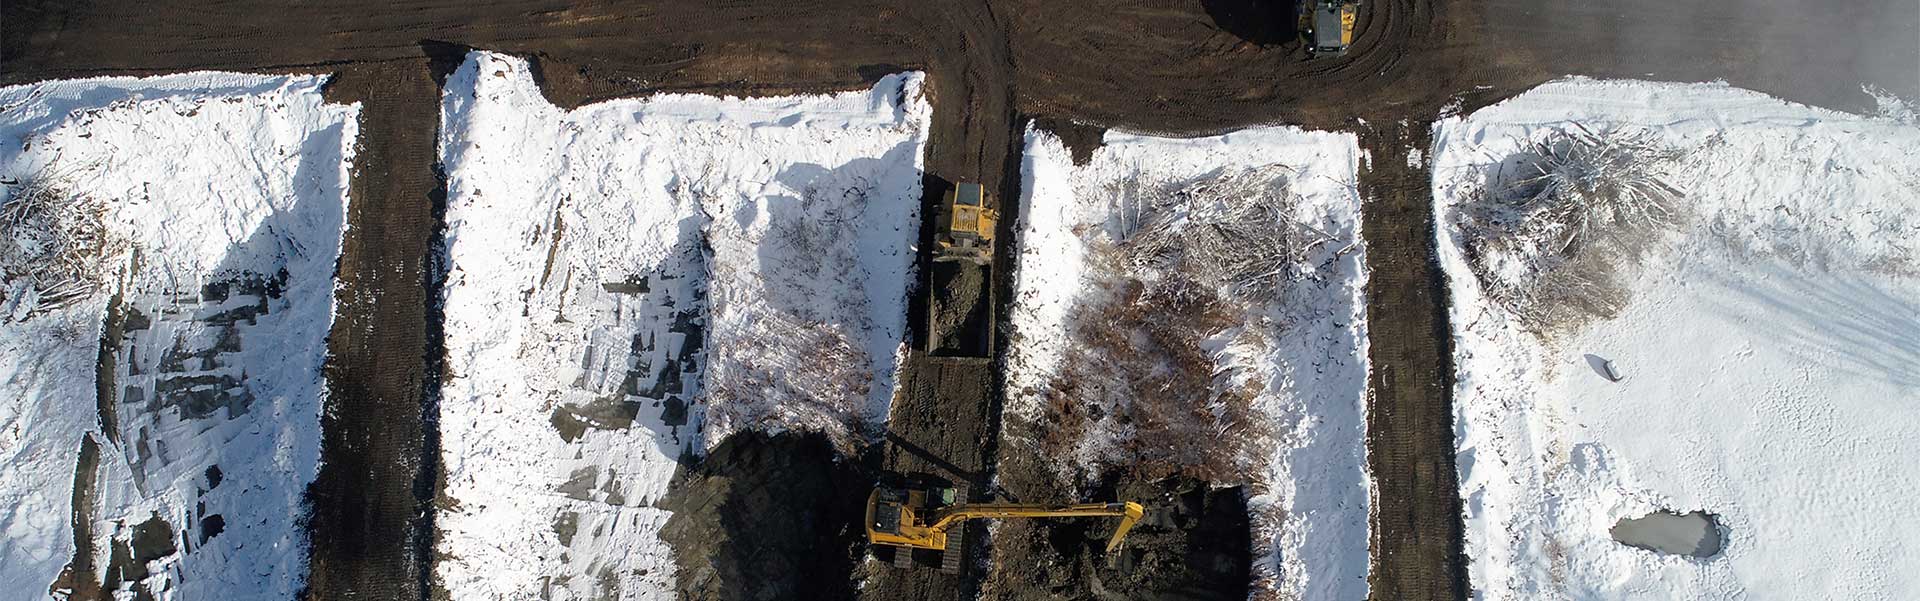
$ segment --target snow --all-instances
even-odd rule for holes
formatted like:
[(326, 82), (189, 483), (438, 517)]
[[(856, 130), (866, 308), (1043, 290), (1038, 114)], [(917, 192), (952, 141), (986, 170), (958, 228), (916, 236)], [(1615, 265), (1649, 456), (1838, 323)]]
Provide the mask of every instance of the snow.
[[(0, 323), (0, 525), (0, 588), (14, 598), (42, 595), (74, 555), (72, 499), (80, 439), (88, 436), (102, 444), (98, 480), (92, 518), (94, 562), (103, 577), (112, 545), (126, 543), (131, 526), (157, 516), (170, 524), (179, 553), (151, 562), (145, 585), (158, 599), (291, 598), (304, 583), (306, 563), (303, 493), (317, 471), (323, 359), (332, 318), (333, 266), (339, 255), (358, 107), (324, 104), (319, 77), (193, 73), (164, 77), (73, 80), (0, 88), (0, 162), (12, 177), (58, 172), (70, 178), (72, 189), (107, 200), (109, 228), (129, 242), (136, 256), (122, 257), (110, 288), (49, 312), (28, 311), (32, 299), (14, 287)], [(111, 295), (117, 291), (130, 318), (113, 374), (115, 419), (103, 433), (96, 401), (95, 369)], [(206, 521), (216, 514), (225, 526), (216, 536)], [(215, 466), (222, 476), (216, 487), (207, 475)]]
[[(1128, 211), (1114, 202), (1114, 185), (1208, 181), (1230, 170), (1278, 166), (1288, 172), (1292, 190), (1300, 196), (1289, 217), (1331, 236), (1300, 261), (1309, 276), (1292, 284), (1250, 328), (1266, 328), (1279, 342), (1271, 354), (1234, 357), (1260, 378), (1254, 409), (1274, 430), (1270, 456), (1252, 458), (1255, 472), (1239, 475), (1256, 490), (1250, 499), (1255, 525), (1256, 585), (1283, 598), (1358, 599), (1367, 596), (1370, 481), (1364, 466), (1364, 406), (1368, 365), (1363, 300), (1364, 248), (1358, 239), (1360, 206), (1354, 186), (1360, 152), (1354, 135), (1283, 128), (1256, 128), (1213, 137), (1178, 139), (1109, 132), (1086, 166), (1073, 166), (1069, 151), (1053, 135), (1034, 129), (1027, 136), (1015, 293), (1019, 301), (1010, 319), (1014, 339), (1007, 364), (1007, 414), (1037, 421), (1043, 414), (1042, 393), (1077, 343), (1070, 331), (1076, 303), (1104, 293), (1095, 278), (1089, 238), (1123, 225)], [(1098, 465), (1102, 458), (1085, 450), (1104, 448), (1106, 440), (1081, 444), (1082, 455), (1058, 459), (1073, 465)]]
[(704, 452), (738, 430), (817, 430), (850, 448), (884, 423), (905, 328), (905, 305), (918, 231), (921, 161), (929, 112), (918, 73), (885, 77), (869, 91), (756, 99), (663, 95), (562, 110), (544, 101), (524, 60), (474, 52), (445, 86), (441, 149), (449, 184), (445, 305), (448, 358), (441, 423), (448, 508), (440, 514), (437, 577), (455, 599), (671, 598), (674, 593), (674, 553), (659, 537), (670, 512), (657, 507), (683, 454)]
[[(1440, 259), (1450, 279), (1458, 381), (1456, 392), (1458, 454), (1473, 589), (1482, 599), (1920, 599), (1920, 525), (1903, 510), (1920, 483), (1920, 404), (1920, 165), (1920, 129), (1882, 117), (1865, 117), (1805, 107), (1720, 84), (1663, 84), (1574, 78), (1550, 83), (1509, 101), (1437, 125), (1433, 148)], [(1496, 163), (1530, 139), (1574, 125), (1645, 129), (1688, 154), (1678, 186), (1695, 215), (1631, 281), (1631, 299), (1619, 314), (1547, 341), (1519, 329), (1513, 318), (1483, 299), (1451, 223), (1452, 210)], [(1670, 556), (1617, 544), (1607, 534), (1616, 521), (1663, 510), (1717, 513), (1726, 542), (1723, 553), (1707, 558)], [(1614, 363), (1622, 381), (1608, 382), (1586, 356)]]

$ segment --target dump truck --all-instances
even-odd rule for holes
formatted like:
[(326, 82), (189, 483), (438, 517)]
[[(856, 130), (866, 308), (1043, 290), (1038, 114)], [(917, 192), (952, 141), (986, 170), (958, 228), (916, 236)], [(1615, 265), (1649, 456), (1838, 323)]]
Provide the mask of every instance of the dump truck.
[(1299, 22), (1297, 28), (1306, 44), (1309, 52), (1316, 57), (1345, 55), (1353, 39), (1358, 3), (1351, 0), (1299, 0)]
[(990, 359), (993, 347), (994, 304), (993, 275), (994, 237), (999, 218), (999, 212), (991, 207), (985, 187), (978, 183), (960, 182), (945, 191), (934, 221), (934, 248), (931, 265), (925, 271), (928, 299), (926, 353), (936, 357), (976, 360)]
[(1138, 503), (1125, 502), (1054, 505), (1038, 504), (966, 503), (963, 492), (953, 488), (941, 487), (900, 488), (883, 486), (875, 489), (870, 495), (866, 515), (868, 541), (870, 545), (895, 547), (894, 566), (902, 568), (912, 567), (912, 551), (917, 548), (941, 551), (942, 571), (957, 572), (961, 565), (963, 550), (959, 529), (966, 521), (976, 519), (1102, 517), (1121, 517), (1106, 547), (1108, 553), (1115, 551), (1129, 532), (1145, 513)]

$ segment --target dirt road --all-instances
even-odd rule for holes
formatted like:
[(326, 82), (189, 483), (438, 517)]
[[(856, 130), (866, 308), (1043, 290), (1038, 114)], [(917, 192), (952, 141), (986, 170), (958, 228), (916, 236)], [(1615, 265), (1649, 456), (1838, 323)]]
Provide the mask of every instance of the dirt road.
[(308, 493), (313, 512), (308, 526), (312, 545), (308, 597), (319, 599), (376, 598), (421, 598), (425, 590), (425, 544), (431, 532), (431, 469), (437, 459), (437, 438), (432, 434), (438, 357), (429, 357), (440, 341), (428, 308), (438, 289), (432, 282), (431, 250), (441, 220), (435, 206), (444, 202), (444, 187), (433, 170), (439, 98), (431, 61), (423, 59), (354, 66), (342, 71), (326, 90), (331, 101), (363, 103), (359, 153), (351, 183), (351, 205), (338, 276), (337, 311), (325, 370), (328, 393), (322, 417), (323, 464)]
[(1372, 274), (1368, 287), (1369, 353), (1372, 367), (1367, 418), (1368, 465), (1376, 486), (1372, 526), (1370, 588), (1374, 599), (1438, 599), (1463, 597), (1468, 586), (1462, 547), (1461, 505), (1454, 459), (1451, 396), (1454, 381), (1444, 278), (1433, 256), (1434, 225), (1429, 168), (1421, 161), (1408, 161), (1409, 150), (1429, 147), (1428, 124), (1385, 123), (1360, 131), (1361, 147), (1371, 158), (1361, 166), (1360, 191), (1364, 206), (1362, 235), (1368, 244), (1368, 267)]
[[(1313, 61), (1293, 42), (1287, 3), (1256, 0), (1009, 0), (1005, 1), (819, 0), (708, 2), (513, 0), (458, 2), (343, 0), (291, 4), (264, 0), (9, 0), (0, 7), (0, 84), (68, 77), (210, 69), (339, 71), (333, 99), (364, 102), (361, 144), (331, 357), (323, 471), (314, 486), (312, 598), (421, 598), (426, 595), (424, 534), (430, 527), (436, 329), (430, 248), (435, 229), (433, 131), (438, 109), (432, 59), (437, 40), (535, 56), (547, 96), (562, 105), (668, 90), (763, 94), (856, 87), (890, 71), (925, 69), (937, 110), (926, 168), (938, 180), (988, 182), (1002, 199), (1017, 198), (1020, 133), (1026, 116), (1187, 135), (1274, 121), (1359, 131), (1376, 164), (1361, 176), (1374, 281), (1369, 292), (1375, 372), (1368, 445), (1379, 494), (1373, 581), (1377, 599), (1450, 599), (1464, 596), (1452, 449), (1445, 313), (1432, 260), (1431, 226), (1420, 167), (1400, 168), (1409, 149), (1424, 148), (1426, 124), (1454, 99), (1471, 109), (1564, 74), (1727, 81), (1803, 102), (1851, 110), (1868, 107), (1861, 80), (1920, 97), (1920, 43), (1911, 34), (1920, 6), (1908, 0), (1698, 2), (1494, 0), (1476, 3), (1429, 0), (1370, 0), (1349, 57)], [(910, 397), (896, 408), (896, 434), (932, 456), (897, 455), (896, 470), (945, 465), (958, 476), (992, 463), (991, 449), (959, 442), (993, 439), (999, 416), (990, 371), (950, 373), (952, 367), (915, 365), (900, 380)], [(969, 586), (924, 579), (896, 586), (883, 578), (869, 598), (964, 598)], [(995, 275), (1002, 294), (1009, 271), (1004, 252)]]

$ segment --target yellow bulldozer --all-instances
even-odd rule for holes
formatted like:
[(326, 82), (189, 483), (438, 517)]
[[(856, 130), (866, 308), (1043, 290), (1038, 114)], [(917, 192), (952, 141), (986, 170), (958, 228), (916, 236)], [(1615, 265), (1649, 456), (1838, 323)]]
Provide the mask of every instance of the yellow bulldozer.
[(993, 258), (993, 237), (998, 218), (998, 211), (988, 208), (986, 194), (982, 185), (975, 183), (959, 183), (945, 194), (941, 213), (937, 216), (936, 229), (938, 251), (934, 257), (934, 261), (966, 261), (980, 265), (988, 264)]
[(1340, 56), (1346, 54), (1353, 40), (1358, 6), (1358, 0), (1299, 0), (1299, 12), (1297, 29), (1306, 43), (1310, 54), (1316, 57), (1327, 56)]
[(895, 567), (912, 567), (912, 550), (917, 549), (939, 550), (943, 553), (941, 560), (943, 571), (957, 572), (960, 566), (962, 537), (958, 535), (959, 526), (972, 519), (1030, 518), (1122, 517), (1105, 550), (1112, 553), (1145, 512), (1140, 504), (1129, 502), (1058, 505), (1033, 504), (967, 504), (961, 491), (951, 488), (906, 488), (878, 487), (870, 495), (866, 516), (869, 544), (895, 547)]

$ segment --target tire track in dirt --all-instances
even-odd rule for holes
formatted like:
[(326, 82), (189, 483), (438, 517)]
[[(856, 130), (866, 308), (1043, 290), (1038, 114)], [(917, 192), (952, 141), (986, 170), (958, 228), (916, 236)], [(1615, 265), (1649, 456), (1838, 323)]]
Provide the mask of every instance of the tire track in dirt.
[(1412, 599), (1449, 600), (1468, 598), (1468, 587), (1454, 446), (1452, 400), (1454, 377), (1445, 281), (1434, 253), (1434, 221), (1428, 160), (1409, 161), (1410, 151), (1430, 148), (1430, 122), (1380, 123), (1360, 131), (1360, 145), (1370, 158), (1362, 163), (1359, 182), (1363, 208), (1362, 226), (1370, 275), (1366, 293), (1371, 368), (1367, 416), (1367, 457), (1375, 488), (1372, 512), (1370, 597), (1381, 601)]
[(436, 397), (440, 338), (435, 310), (439, 272), (435, 243), (443, 226), (444, 184), (434, 168), (440, 94), (433, 63), (416, 49), (416, 59), (355, 66), (341, 71), (325, 90), (329, 101), (362, 103), (359, 145), (351, 179), (348, 224), (337, 274), (336, 315), (324, 371), (328, 391), (322, 413), (322, 463), (317, 479), (309, 486), (310, 573), (303, 599), (422, 599), (427, 591), (426, 556), (430, 551), (432, 481), (437, 460)]

